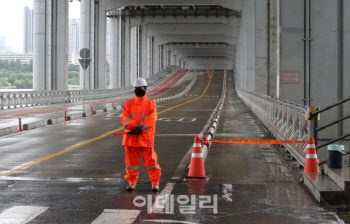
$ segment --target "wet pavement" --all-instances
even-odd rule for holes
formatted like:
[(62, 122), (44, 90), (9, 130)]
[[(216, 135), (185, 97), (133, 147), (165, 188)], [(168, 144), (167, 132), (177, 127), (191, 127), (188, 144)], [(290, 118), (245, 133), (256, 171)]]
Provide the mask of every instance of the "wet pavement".
[[(124, 153), (120, 137), (113, 136), (113, 131), (121, 131), (120, 111), (113, 111), (78, 120), (19, 133), (0, 138), (0, 223), (86, 223), (253, 223), (343, 223), (335, 213), (325, 210), (316, 203), (303, 185), (298, 183), (298, 172), (284, 159), (282, 151), (269, 145), (245, 145), (213, 144), (209, 152), (205, 165), (209, 181), (185, 181), (173, 178), (180, 173), (184, 177), (187, 164), (184, 158), (191, 153), (194, 136), (202, 132), (221, 96), (224, 72), (216, 71), (206, 93), (199, 99), (186, 103), (202, 94), (209, 80), (205, 72), (194, 72), (190, 71), (172, 88), (161, 95), (170, 96), (185, 89), (192, 77), (198, 77), (194, 86), (185, 96), (157, 103), (158, 117), (156, 132), (155, 147), (162, 170), (161, 193), (151, 193), (151, 187), (145, 167), (141, 166), (138, 185), (135, 191), (130, 193), (125, 191), (126, 183), (123, 178), (125, 174)], [(232, 74), (228, 74), (227, 94), (215, 139), (242, 138), (270, 138), (269, 134), (237, 97), (233, 91)]]

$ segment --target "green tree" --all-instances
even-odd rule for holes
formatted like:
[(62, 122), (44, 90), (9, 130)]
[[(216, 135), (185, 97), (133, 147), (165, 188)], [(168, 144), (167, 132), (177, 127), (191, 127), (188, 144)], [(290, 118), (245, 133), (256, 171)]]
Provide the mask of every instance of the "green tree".
[(74, 71), (79, 72), (80, 68), (79, 69), (79, 65), (69, 64), (68, 67), (68, 71)]
[(11, 78), (10, 77), (7, 81), (9, 84), (10, 82), (12, 86), (15, 82), (15, 79)]

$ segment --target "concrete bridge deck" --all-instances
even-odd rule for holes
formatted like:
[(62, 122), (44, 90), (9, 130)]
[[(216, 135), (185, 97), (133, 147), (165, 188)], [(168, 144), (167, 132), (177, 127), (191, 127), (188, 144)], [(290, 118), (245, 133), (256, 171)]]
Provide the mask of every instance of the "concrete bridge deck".
[[(120, 118), (121, 110), (111, 111), (82, 119), (1, 137), (0, 142), (0, 223), (222, 223), (344, 223), (337, 215), (320, 207), (308, 192), (304, 185), (298, 183), (300, 172), (292, 163), (285, 160), (281, 151), (270, 145), (244, 145), (212, 144), (205, 163), (209, 181), (183, 181), (190, 156), (194, 136), (202, 133), (222, 94), (224, 71), (216, 70), (210, 82), (204, 70), (194, 73), (190, 71), (163, 95), (172, 95), (183, 90), (194, 76), (197, 76), (197, 81), (187, 94), (181, 97), (157, 103), (158, 118), (156, 131), (155, 146), (162, 170), (161, 187), (160, 193), (151, 193), (148, 175), (145, 168), (141, 165), (140, 178), (136, 190), (131, 193), (125, 191), (126, 183), (123, 178), (125, 172), (124, 157), (124, 150), (121, 144), (121, 137), (115, 137), (112, 133), (116, 131), (122, 131)], [(232, 73), (228, 73), (226, 97), (215, 138), (255, 138), (262, 139), (270, 137), (268, 132), (238, 98), (234, 90)], [(169, 195), (168, 206), (158, 206), (156, 196)], [(148, 203), (138, 207), (143, 201)], [(151, 213), (147, 208), (153, 208)]]

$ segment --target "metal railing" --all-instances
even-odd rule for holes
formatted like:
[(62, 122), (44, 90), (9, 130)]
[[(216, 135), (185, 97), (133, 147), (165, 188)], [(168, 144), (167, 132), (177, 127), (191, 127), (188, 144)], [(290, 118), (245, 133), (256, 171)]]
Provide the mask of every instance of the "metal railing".
[[(308, 124), (304, 114), (307, 112), (307, 107), (302, 105), (296, 104), (281, 100), (261, 94), (247, 91), (237, 88), (238, 95), (250, 109), (270, 131), (276, 138), (286, 140), (300, 140), (307, 141), (308, 137)], [(306, 150), (305, 152), (306, 143), (304, 144), (292, 144), (284, 145), (287, 149), (300, 164), (305, 165)]]
[[(317, 140), (318, 132), (330, 127), (350, 118), (350, 114), (335, 120), (321, 127), (318, 127), (318, 123), (317, 116), (321, 113), (340, 105), (350, 101), (350, 97), (328, 106), (323, 109), (310, 112), (308, 107), (282, 100), (276, 99), (272, 97), (257, 93), (247, 91), (237, 88), (238, 95), (250, 109), (270, 131), (276, 138), (286, 140), (300, 140), (307, 141), (308, 137), (313, 137), (315, 140), (316, 150), (338, 141), (350, 137), (350, 132), (344, 135), (331, 140), (321, 145), (317, 145)], [(304, 144), (297, 144), (285, 145), (289, 152), (304, 166), (305, 161), (306, 151), (305, 149), (306, 143)], [(308, 121), (305, 119), (309, 115)]]
[(91, 100), (111, 98), (117, 97), (126, 94), (131, 93), (133, 87), (124, 87), (122, 88), (113, 89), (93, 90), (80, 90), (58, 91), (31, 91), (9, 92), (0, 92), (0, 109), (7, 109), (21, 107), (25, 107), (37, 105), (42, 105), (82, 101), (84, 97), (87, 100)]
[[(60, 91), (56, 90), (48, 91), (36, 91), (0, 92), (0, 110), (6, 109), (39, 105), (43, 105), (63, 103), (82, 101), (85, 97), (85, 100), (92, 100), (113, 98), (123, 96), (123, 95), (132, 93), (133, 89), (131, 86), (125, 87), (111, 89), (89, 90), (76, 90)], [(171, 66), (159, 72), (155, 75), (147, 79), (147, 81), (150, 85), (168, 72), (172, 71), (179, 68), (175, 66)]]
[(322, 127), (318, 127), (317, 120), (317, 116), (323, 112), (327, 111), (337, 106), (339, 106), (349, 101), (350, 101), (350, 97), (345, 99), (344, 99), (334, 104), (328, 106), (320, 110), (318, 110), (309, 113), (310, 115), (310, 120), (309, 118), (310, 126), (312, 127), (316, 145), (316, 149), (319, 149), (333, 143), (344, 139), (348, 137), (350, 137), (350, 132), (344, 135), (331, 140), (321, 145), (317, 144), (318, 137), (317, 139), (318, 133), (318, 132), (344, 121), (350, 118), (350, 114), (346, 115), (345, 116), (330, 122)]

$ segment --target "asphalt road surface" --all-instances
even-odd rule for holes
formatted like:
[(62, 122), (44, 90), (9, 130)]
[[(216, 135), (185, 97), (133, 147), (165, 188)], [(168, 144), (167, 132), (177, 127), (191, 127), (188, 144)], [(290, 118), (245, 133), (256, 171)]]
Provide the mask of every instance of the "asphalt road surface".
[(113, 132), (122, 132), (121, 111), (113, 111), (78, 120), (18, 133), (0, 138), (0, 223), (95, 223), (221, 223), (343, 223), (335, 213), (325, 210), (316, 203), (303, 185), (298, 182), (299, 174), (291, 164), (284, 159), (282, 151), (269, 145), (245, 145), (213, 144), (208, 154), (205, 164), (209, 181), (184, 181), (193, 143), (194, 137), (204, 132), (210, 118), (221, 97), (225, 76), (227, 81), (226, 97), (215, 138), (219, 139), (242, 138), (271, 138), (268, 132), (238, 98), (235, 93), (232, 74), (217, 70), (210, 81), (205, 71), (189, 71), (168, 87), (166, 91), (159, 91), (158, 97), (174, 96), (184, 90), (194, 78), (196, 82), (184, 96), (173, 99), (157, 102), (158, 119), (156, 127), (155, 147), (162, 172), (159, 194), (150, 192), (151, 185), (145, 167), (141, 165), (138, 184), (134, 192), (126, 192), (124, 149), (121, 145), (122, 136), (113, 136)]

